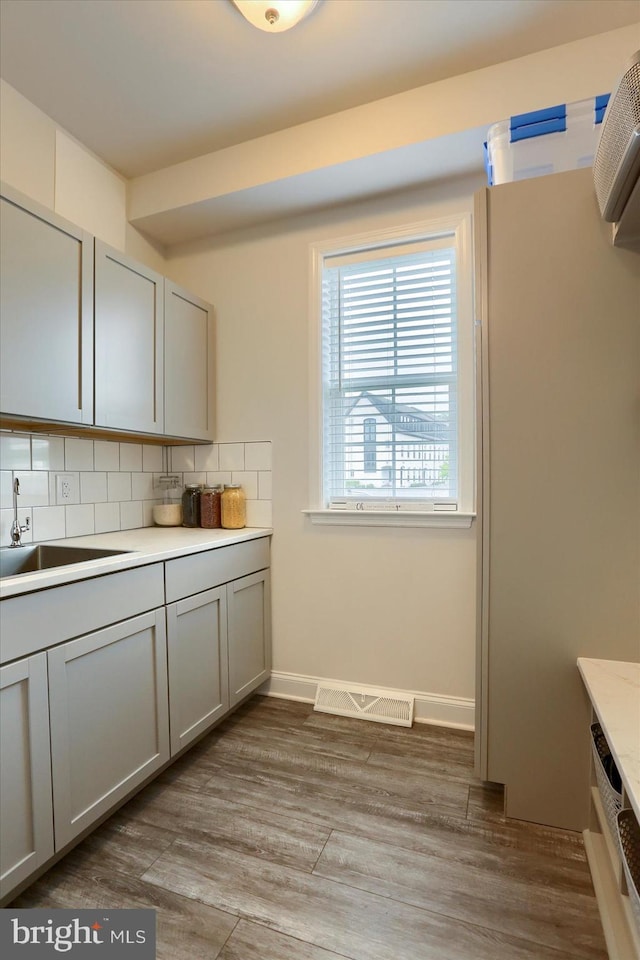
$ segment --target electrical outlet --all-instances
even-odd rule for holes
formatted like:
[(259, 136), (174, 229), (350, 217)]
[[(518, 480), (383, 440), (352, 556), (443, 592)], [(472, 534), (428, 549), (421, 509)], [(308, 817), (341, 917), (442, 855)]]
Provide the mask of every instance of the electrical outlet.
[(55, 494), (56, 504), (74, 504), (79, 502), (78, 487), (78, 478), (76, 474), (70, 473), (59, 473), (55, 475)]

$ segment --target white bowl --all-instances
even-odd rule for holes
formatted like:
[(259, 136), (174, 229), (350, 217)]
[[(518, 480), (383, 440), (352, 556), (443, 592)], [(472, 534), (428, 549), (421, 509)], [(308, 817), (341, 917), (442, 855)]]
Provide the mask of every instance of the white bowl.
[(182, 511), (182, 507), (180, 503), (174, 504), (157, 504), (153, 506), (152, 513), (154, 524), (161, 526), (178, 526), (182, 525), (183, 516)]

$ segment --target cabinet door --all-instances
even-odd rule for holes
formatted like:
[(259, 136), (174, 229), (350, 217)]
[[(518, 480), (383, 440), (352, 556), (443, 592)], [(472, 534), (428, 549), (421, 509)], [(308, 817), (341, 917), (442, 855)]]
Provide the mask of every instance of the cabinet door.
[(0, 413), (76, 423), (93, 423), (93, 240), (88, 234), (35, 203), (7, 188), (1, 200), (0, 221), (0, 323)]
[(41, 653), (0, 669), (0, 795), (2, 815), (1, 819), (0, 868), (0, 896), (4, 897), (54, 853), (52, 813), (46, 654)]
[(95, 423), (99, 426), (151, 433), (163, 433), (163, 277), (97, 240), (95, 244)]
[(165, 279), (165, 434), (172, 436), (214, 441), (214, 405), (215, 401), (214, 382), (215, 369), (214, 342), (214, 320), (213, 309), (210, 305)]
[(259, 572), (227, 584), (230, 706), (235, 706), (269, 677), (271, 668), (270, 578), (268, 569)]
[(56, 851), (60, 849), (143, 782), (169, 758), (165, 611), (161, 608), (61, 645), (48, 652), (55, 837)]
[(171, 754), (175, 754), (205, 730), (229, 709), (227, 646), (227, 612), (225, 587), (219, 587), (167, 606), (167, 625), (171, 746)]

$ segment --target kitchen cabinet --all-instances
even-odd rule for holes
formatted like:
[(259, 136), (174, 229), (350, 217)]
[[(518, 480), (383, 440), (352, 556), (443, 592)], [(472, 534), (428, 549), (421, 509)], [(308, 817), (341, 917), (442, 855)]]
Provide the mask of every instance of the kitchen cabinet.
[(163, 328), (164, 279), (161, 275), (96, 239), (95, 246), (95, 426), (149, 433), (162, 433), (164, 428), (163, 359), (164, 355)]
[(224, 585), (174, 603), (167, 606), (167, 626), (171, 751), (175, 755), (228, 711), (229, 703), (227, 640), (227, 594)]
[(244, 699), (269, 677), (271, 668), (270, 599), (270, 570), (261, 571), (234, 581), (227, 586), (229, 654), (229, 684), (230, 706), (234, 706)]
[(2, 778), (0, 782), (0, 805), (2, 812), (0, 823), (0, 898), (24, 880), (54, 853), (46, 654), (40, 653), (0, 668), (0, 754), (2, 762)]
[(53, 422), (79, 427), (78, 436), (90, 426), (115, 432), (208, 442), (214, 441), (215, 387), (215, 326), (212, 306), (139, 262), (109, 246), (11, 188), (2, 187), (1, 212), (0, 414), (9, 428), (17, 425), (14, 418), (31, 420), (30, 429), (43, 429)]
[(205, 441), (214, 441), (214, 412), (215, 396), (214, 383), (215, 365), (214, 342), (214, 315), (212, 306), (166, 279), (164, 283), (164, 410), (165, 414), (164, 431), (167, 435)]
[[(198, 732), (206, 727), (207, 710), (211, 715), (210, 723), (223, 712), (221, 705), (223, 696), (227, 701), (227, 709), (236, 705), (268, 678), (271, 664), (271, 634), (269, 562), (269, 540), (262, 538), (172, 560), (164, 565), (167, 601), (176, 601), (168, 607), (169, 642), (169, 678), (170, 700), (174, 700), (174, 690), (179, 690), (179, 704), (188, 703), (192, 693), (202, 706), (194, 709), (190, 721), (195, 724), (202, 713), (202, 724), (197, 727)], [(200, 656), (215, 685), (208, 696), (199, 691), (200, 680), (196, 676), (197, 667), (190, 662), (189, 644), (196, 656)], [(181, 612), (192, 619), (186, 644), (181, 642), (177, 627)], [(179, 735), (183, 735), (186, 723), (178, 722)], [(180, 667), (174, 682), (173, 672), (175, 663)], [(185, 707), (179, 705), (177, 709), (189, 714)], [(218, 686), (218, 670), (222, 675)]]
[[(149, 547), (153, 562), (3, 598), (0, 604), (0, 669), (2, 829), (2, 900), (6, 901), (28, 883), (36, 869), (62, 853), (220, 719), (267, 678), (270, 662), (269, 537), (261, 536), (160, 561), (155, 544)], [(152, 544), (155, 531), (149, 530), (145, 539)]]
[(2, 280), (0, 287), (0, 412), (6, 414), (79, 424), (91, 424), (93, 420), (93, 238), (79, 228), (7, 187), (3, 187), (0, 214), (0, 273)]
[(61, 645), (48, 652), (52, 774), (56, 850), (61, 849), (169, 760), (165, 611), (158, 609)]

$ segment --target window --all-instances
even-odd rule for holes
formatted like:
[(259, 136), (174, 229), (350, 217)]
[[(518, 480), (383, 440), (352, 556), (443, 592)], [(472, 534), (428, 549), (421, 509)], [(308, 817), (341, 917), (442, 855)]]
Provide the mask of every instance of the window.
[(375, 237), (357, 238), (331, 246), (314, 246), (319, 351), (321, 464), (318, 501), (321, 511), (420, 514), (469, 514), (473, 507), (473, 336), (469, 215)]

